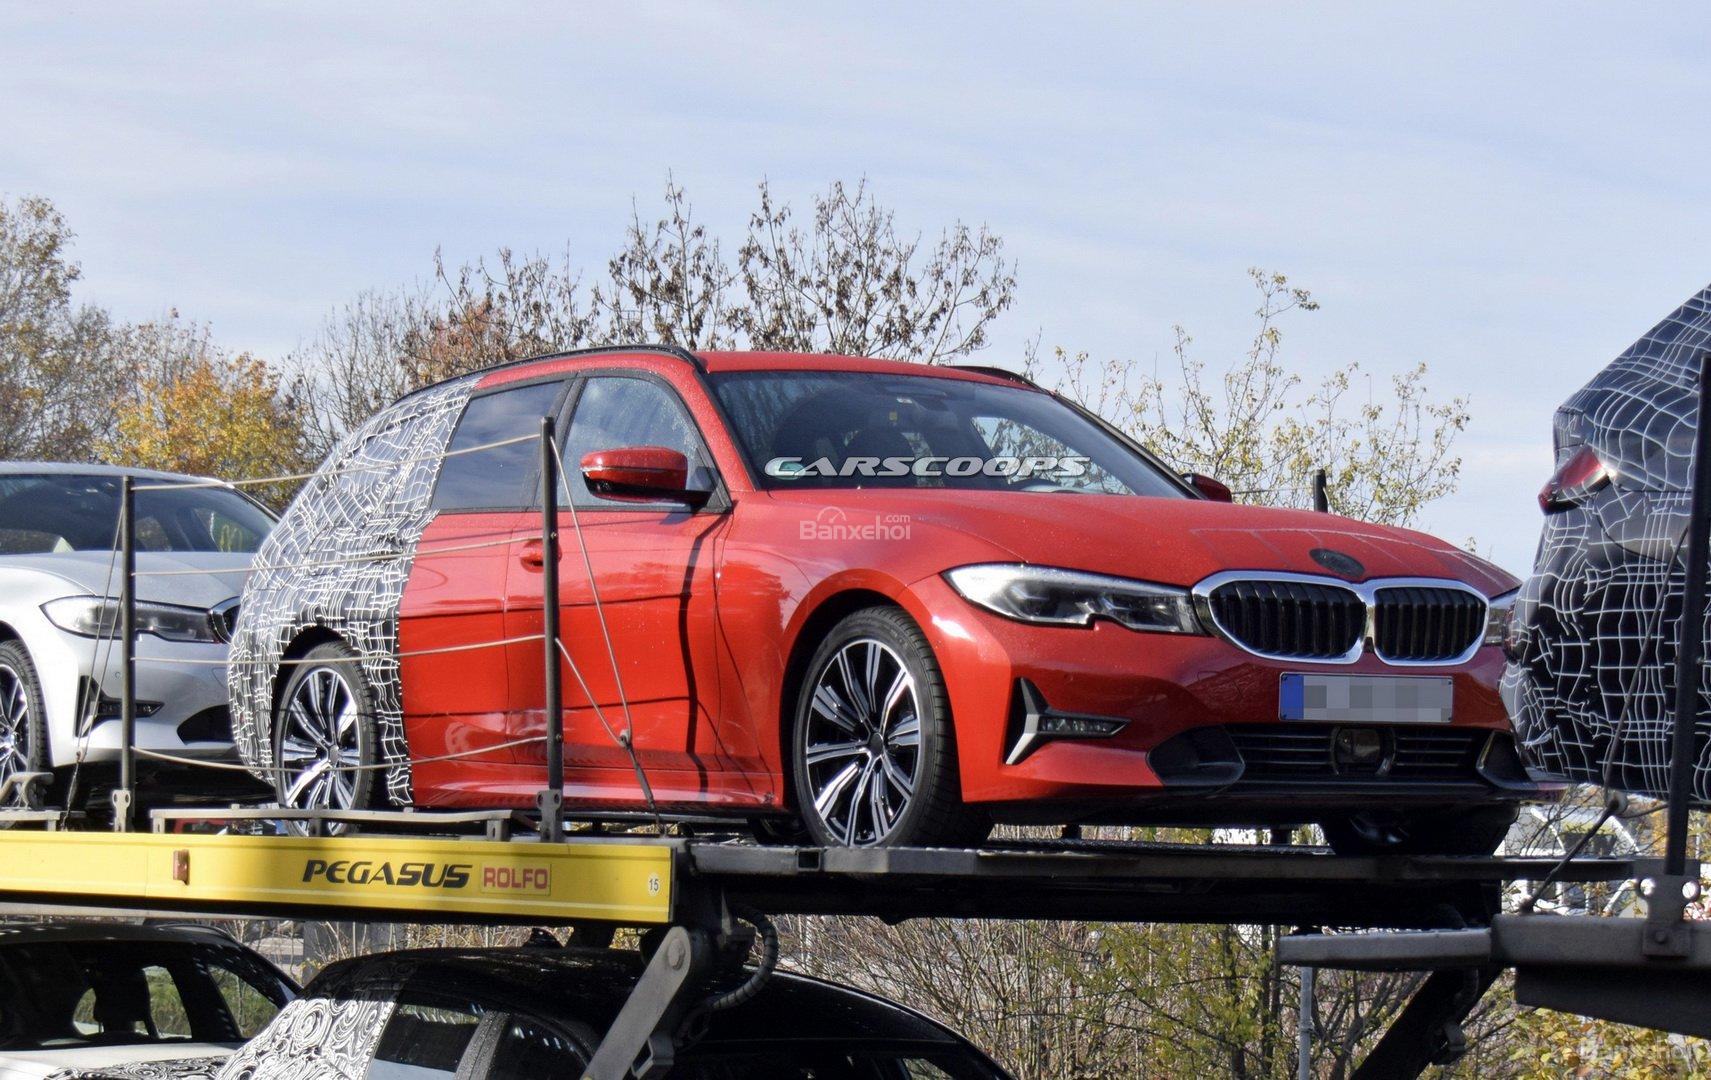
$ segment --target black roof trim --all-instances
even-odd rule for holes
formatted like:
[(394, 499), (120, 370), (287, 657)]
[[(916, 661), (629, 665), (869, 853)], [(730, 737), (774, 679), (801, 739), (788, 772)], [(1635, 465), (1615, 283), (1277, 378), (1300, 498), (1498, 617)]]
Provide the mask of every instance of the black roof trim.
[(29, 941), (52, 941), (97, 943), (118, 941), (137, 942), (208, 942), (248, 949), (228, 931), (203, 924), (184, 922), (149, 923), (116, 920), (64, 921), (55, 920), (41, 923), (6, 922), (0, 925), (0, 948)]
[(1001, 367), (980, 365), (943, 365), (949, 370), (963, 371), (990, 376), (1033, 388), (1039, 388), (1037, 383), (1022, 374)]

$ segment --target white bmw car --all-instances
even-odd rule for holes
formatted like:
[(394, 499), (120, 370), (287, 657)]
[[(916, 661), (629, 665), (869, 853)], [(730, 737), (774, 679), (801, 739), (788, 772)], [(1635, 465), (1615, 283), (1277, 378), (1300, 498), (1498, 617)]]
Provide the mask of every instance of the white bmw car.
[(261, 505), (227, 486), (149, 490), (147, 485), (199, 481), (196, 477), (92, 465), (0, 463), (0, 789), (8, 803), (18, 798), (16, 773), (68, 769), (78, 763), (99, 767), (117, 760), (120, 744), (120, 651), (116, 636), (119, 587), (117, 540), (121, 476), (136, 478), (137, 652), (137, 747), (179, 757), (222, 760), (233, 756), (223, 662), (246, 567), (275, 520)]

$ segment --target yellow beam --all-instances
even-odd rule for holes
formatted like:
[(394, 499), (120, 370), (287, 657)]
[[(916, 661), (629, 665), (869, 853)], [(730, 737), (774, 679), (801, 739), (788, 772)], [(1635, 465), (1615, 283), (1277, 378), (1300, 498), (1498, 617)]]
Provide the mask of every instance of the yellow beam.
[(434, 917), (434, 921), (453, 921), (457, 915), (483, 919), (606, 920), (635, 926), (671, 922), (673, 847), (662, 842), (576, 841), (562, 844), (385, 837), (285, 837), (146, 833), (32, 832), (0, 830), (0, 896), (25, 894), (78, 906), (102, 899), (168, 908), (172, 906), (265, 908), (316, 907)]

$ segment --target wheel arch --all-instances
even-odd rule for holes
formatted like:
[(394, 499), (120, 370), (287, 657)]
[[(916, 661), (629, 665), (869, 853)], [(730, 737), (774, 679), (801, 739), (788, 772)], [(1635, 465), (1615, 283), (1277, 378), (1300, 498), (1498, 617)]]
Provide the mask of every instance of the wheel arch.
[(30, 670), (19, 675), (34, 681), (39, 699), (40, 715), (33, 719), (43, 737), (41, 749), (43, 765), (51, 769), (55, 764), (53, 712), (42, 682), (39, 664), (22, 634), (11, 624), (0, 621), (0, 646), (13, 644), (22, 655), (23, 663)]
[(901, 611), (918, 625), (922, 625), (924, 613), (904, 589), (889, 582), (864, 582), (846, 584), (826, 591), (814, 599), (812, 604), (805, 603), (789, 648), (781, 682), (777, 717), (781, 772), (784, 783), (785, 807), (794, 808), (796, 800), (794, 773), (791, 756), (793, 749), (795, 710), (808, 664), (820, 643), (836, 624), (855, 612), (875, 607), (890, 607)]
[(313, 649), (323, 644), (334, 642), (350, 644), (344, 636), (322, 624), (315, 624), (299, 631), (290, 641), (280, 655), (280, 660), (272, 677), (269, 697), (270, 705), (266, 719), (270, 732), (277, 721), (277, 714), (281, 699), (293, 669), (292, 661), (300, 659)]

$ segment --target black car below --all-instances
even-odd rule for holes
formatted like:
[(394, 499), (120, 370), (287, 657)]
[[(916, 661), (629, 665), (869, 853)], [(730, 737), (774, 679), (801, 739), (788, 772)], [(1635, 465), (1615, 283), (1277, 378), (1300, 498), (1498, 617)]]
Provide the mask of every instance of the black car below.
[[(579, 1076), (641, 974), (643, 957), (633, 950), (530, 946), (511, 949), (411, 950), (345, 961), (328, 968), (261, 1034), (227, 1063), (218, 1076), (235, 1080), (307, 1080), (313, 1078), (524, 1080)], [(859, 991), (800, 976), (774, 974), (749, 1001), (708, 1015), (705, 1033), (680, 1052), (669, 1077), (679, 1080), (1003, 1080), (1007, 1075), (963, 1038), (918, 1013)]]

